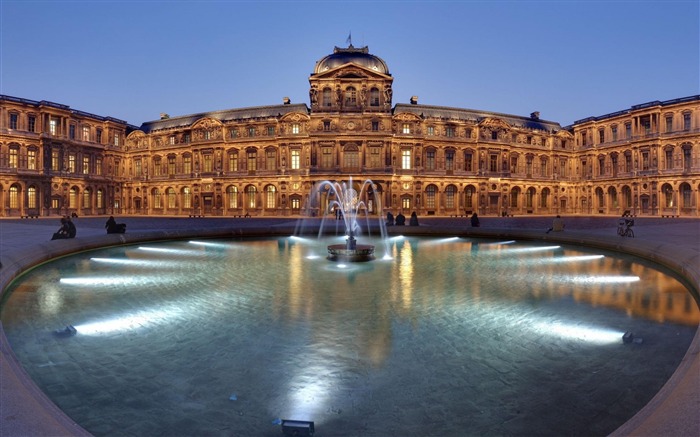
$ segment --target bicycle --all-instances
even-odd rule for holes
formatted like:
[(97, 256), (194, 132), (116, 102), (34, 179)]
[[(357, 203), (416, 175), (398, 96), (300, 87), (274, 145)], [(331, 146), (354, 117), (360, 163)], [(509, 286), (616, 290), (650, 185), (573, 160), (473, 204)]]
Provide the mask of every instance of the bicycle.
[(632, 228), (634, 224), (634, 220), (625, 218), (618, 221), (617, 233), (619, 236), (630, 237), (634, 237), (634, 232)]

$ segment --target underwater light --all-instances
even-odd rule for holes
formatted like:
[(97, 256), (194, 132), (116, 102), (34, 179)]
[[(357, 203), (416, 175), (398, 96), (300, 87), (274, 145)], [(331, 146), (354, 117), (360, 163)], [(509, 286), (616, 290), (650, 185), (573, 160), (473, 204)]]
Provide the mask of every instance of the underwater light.
[(507, 245), (516, 243), (516, 241), (514, 240), (508, 240), (506, 241), (498, 242), (486, 243), (482, 243), (482, 245)]
[(282, 420), (281, 426), (283, 435), (290, 436), (313, 436), (314, 432), (314, 422), (312, 421), (286, 420)]
[(565, 338), (601, 344), (615, 343), (619, 341), (622, 332), (613, 330), (579, 325), (554, 323), (543, 323), (534, 324), (535, 329), (540, 332)]
[(170, 311), (158, 310), (141, 312), (137, 314), (84, 324), (73, 325), (78, 333), (86, 335), (97, 335), (120, 331), (137, 329), (148, 325), (170, 314)]
[(190, 244), (210, 247), (214, 247), (225, 248), (232, 247), (234, 246), (230, 244), (220, 243), (207, 242), (199, 241), (189, 241)]
[(515, 253), (520, 253), (531, 252), (544, 251), (560, 249), (562, 246), (557, 245), (555, 246), (541, 246), (537, 247), (519, 248), (514, 248), (504, 249), (500, 252)]
[(625, 283), (636, 282), (641, 279), (637, 276), (619, 276), (609, 275), (607, 276), (576, 276), (572, 278), (573, 282), (582, 283), (594, 283), (598, 284), (611, 283), (611, 284), (618, 283)]
[(581, 255), (579, 256), (567, 256), (559, 257), (544, 259), (543, 262), (570, 262), (587, 261), (592, 260), (601, 259), (605, 257), (604, 255)]
[(133, 278), (128, 278), (121, 276), (115, 276), (111, 277), (88, 277), (66, 278), (60, 278), (59, 282), (66, 285), (87, 286), (98, 286), (121, 285), (135, 282)]
[(177, 267), (183, 265), (184, 261), (169, 261), (159, 260), (137, 259), (113, 258), (102, 258), (96, 257), (89, 260), (99, 263), (114, 264), (141, 267)]

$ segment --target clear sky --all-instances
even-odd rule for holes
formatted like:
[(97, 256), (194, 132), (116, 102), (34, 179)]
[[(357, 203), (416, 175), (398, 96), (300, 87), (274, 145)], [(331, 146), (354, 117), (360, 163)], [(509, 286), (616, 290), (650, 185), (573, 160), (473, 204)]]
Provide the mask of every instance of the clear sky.
[(234, 108), (280, 104), (285, 96), (295, 103), (309, 103), (309, 78), (317, 60), (333, 51), (334, 46), (345, 47), (350, 33), (354, 47), (368, 46), (371, 53), (385, 60), (394, 79), (394, 103), (406, 103), (415, 94), (423, 104), (483, 110), (526, 116), (539, 110), (542, 118), (568, 125), (582, 118), (602, 115), (642, 103), (700, 94), (700, 2), (696, 0), (663, 0), (451, 1), (373, 1), (101, 0), (0, 0), (0, 94), (64, 104), (74, 109), (121, 119), (135, 125), (158, 119), (161, 112), (174, 116)]

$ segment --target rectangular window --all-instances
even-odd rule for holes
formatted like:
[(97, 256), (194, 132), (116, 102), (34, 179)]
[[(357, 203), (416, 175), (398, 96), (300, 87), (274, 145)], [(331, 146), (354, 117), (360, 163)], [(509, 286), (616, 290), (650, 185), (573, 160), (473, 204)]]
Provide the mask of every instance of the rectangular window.
[(90, 165), (90, 160), (89, 156), (85, 156), (83, 157), (82, 168), (82, 173), (87, 175), (88, 173), (89, 175)]
[(670, 171), (673, 167), (673, 152), (670, 148), (665, 151), (665, 157), (666, 169)]
[(10, 168), (18, 168), (18, 164), (19, 158), (18, 160), (19, 151), (18, 149), (13, 147), (14, 148), (10, 148), (9, 153), (9, 162), (8, 164)]
[(191, 134), (188, 132), (183, 135), (183, 143), (188, 144), (191, 142)]
[(72, 125), (69, 125), (69, 138), (71, 139), (75, 139), (76, 137), (76, 127), (74, 124), (70, 124)]
[(160, 158), (154, 158), (153, 161), (153, 172), (154, 176), (162, 176), (163, 172), (162, 171), (162, 162)]
[(544, 177), (548, 175), (548, 160), (543, 158), (542, 160), (541, 158), (540, 171), (540, 175)]
[(193, 170), (192, 167), (192, 156), (190, 155), (186, 155), (184, 156), (183, 157), (183, 173), (186, 174), (191, 174)]
[(451, 126), (447, 126), (449, 127), (446, 127), (446, 136), (449, 137), (454, 137), (455, 135), (455, 128)]
[(97, 128), (96, 131), (96, 141), (97, 143), (101, 143), (102, 141), (102, 130), (101, 128)]
[(253, 127), (249, 127), (248, 130), (248, 136), (250, 137), (254, 137), (255, 135), (255, 128)]
[(642, 153), (642, 170), (649, 170), (649, 152), (647, 151), (643, 152)]
[(454, 151), (452, 150), (448, 150), (450, 151), (446, 151), (446, 153), (445, 158), (446, 158), (445, 162), (446, 170), (450, 171), (455, 169), (454, 168)]
[(598, 157), (598, 174), (599, 176), (603, 176), (605, 173), (605, 159), (604, 157), (600, 157), (599, 159)]
[(605, 142), (605, 140), (604, 129), (602, 128), (600, 129), (599, 130), (599, 143), (601, 144)]
[(300, 168), (300, 150), (296, 149), (292, 149), (294, 150), (291, 150), (291, 169), (295, 170), (299, 170)]
[(672, 115), (667, 115), (665, 121), (666, 119), (666, 132), (669, 133), (673, 131), (673, 119)]
[(632, 137), (632, 127), (631, 123), (626, 123), (625, 126), (625, 133), (626, 139), (631, 139)]
[(494, 154), (490, 154), (489, 157), (489, 171), (492, 172), (497, 172), (498, 170), (498, 155)]
[(323, 130), (327, 132), (331, 130), (331, 122), (326, 120), (324, 120), (323, 123)]
[(82, 207), (88, 209), (86, 208), (90, 208), (91, 201), (90, 196), (90, 190), (87, 189), (83, 191), (83, 196)]
[(267, 129), (267, 135), (270, 136), (274, 136), (275, 134), (275, 128), (272, 126), (268, 126)]
[(28, 118), (28, 131), (31, 132), (35, 132), (36, 130), (36, 117), (33, 115), (29, 115)]
[(568, 173), (568, 162), (566, 158), (561, 158), (559, 162), (559, 173), (561, 177), (565, 178), (569, 176)]
[(236, 153), (231, 153), (227, 156), (229, 156), (229, 166), (228, 170), (231, 172), (235, 172), (238, 171), (238, 154)]
[(67, 169), (69, 173), (76, 173), (76, 155), (72, 153), (68, 155), (68, 169)]
[(168, 175), (173, 177), (176, 173), (176, 160), (174, 156), (169, 156), (167, 159), (167, 165)]
[(296, 134), (295, 135), (300, 133), (300, 124), (296, 123), (292, 124), (292, 134)]
[(249, 172), (258, 170), (257, 169), (257, 155), (255, 151), (253, 151), (247, 153), (247, 168)]
[(324, 147), (321, 151), (321, 167), (325, 169), (329, 169), (333, 167), (334, 165), (333, 153), (333, 149), (329, 147)]
[(237, 138), (239, 136), (238, 134), (238, 130), (237, 128), (233, 128), (229, 130), (229, 137), (233, 139), (233, 138)]
[(371, 130), (377, 132), (375, 131), (379, 131), (379, 122), (377, 121), (372, 121), (371, 126)]
[(202, 158), (203, 160), (203, 172), (208, 173), (213, 172), (213, 155), (209, 153), (208, 154), (204, 154)]
[(411, 132), (410, 128), (410, 124), (406, 123), (405, 123), (403, 124), (402, 125), (402, 133), (405, 134), (410, 134)]
[(405, 149), (401, 150), (401, 158), (402, 156), (401, 164), (401, 168), (405, 170), (408, 170), (412, 168), (412, 164), (411, 161), (412, 157), (411, 150), (409, 149)]
[(27, 191), (27, 204), (28, 208), (32, 209), (37, 207), (37, 195), (36, 188), (32, 187), (29, 187)]
[(61, 170), (59, 155), (59, 151), (57, 150), (52, 150), (51, 155), (51, 168), (53, 171), (57, 171)]
[(14, 113), (11, 113), (9, 116), (9, 128), (12, 129), (18, 129), (18, 118), (19, 118), (18, 114)]
[(632, 172), (632, 159), (631, 154), (625, 154), (624, 158), (625, 166), (625, 172), (629, 173)]
[(473, 167), (473, 156), (471, 152), (466, 152), (464, 155), (465, 164), (464, 165), (464, 169), (469, 172), (472, 171)]
[(120, 138), (118, 133), (115, 133), (114, 135), (113, 142), (114, 146), (119, 146), (120, 142)]
[(27, 168), (30, 170), (36, 170), (37, 168), (37, 151), (32, 149), (29, 149), (27, 153)]
[(434, 128), (433, 126), (428, 126), (427, 130), (427, 134), (428, 136), (432, 136), (435, 135)]
[(266, 169), (269, 170), (275, 170), (277, 167), (276, 155), (276, 151), (273, 149), (271, 149), (266, 151)]
[(618, 140), (618, 133), (617, 126), (613, 126), (611, 129), (612, 136), (612, 140), (613, 142)]
[(346, 169), (360, 169), (359, 160), (359, 152), (355, 150), (350, 151), (346, 151), (344, 154), (345, 166)]
[(435, 170), (435, 151), (433, 150), (429, 150), (427, 151), (426, 152), (425, 165), (425, 169), (430, 171)]
[(100, 158), (96, 158), (95, 163), (95, 174), (98, 175), (102, 175), (102, 159)]
[(90, 139), (90, 128), (86, 126), (83, 126), (82, 131), (82, 140), (85, 141), (89, 141)]
[(381, 148), (379, 147), (370, 147), (369, 150), (369, 167), (372, 168), (381, 168)]
[(689, 131), (691, 128), (691, 114), (689, 113), (684, 113), (683, 116), (683, 128), (685, 131)]
[(54, 118), (51, 118), (49, 122), (49, 131), (51, 135), (57, 135), (58, 133), (58, 119)]

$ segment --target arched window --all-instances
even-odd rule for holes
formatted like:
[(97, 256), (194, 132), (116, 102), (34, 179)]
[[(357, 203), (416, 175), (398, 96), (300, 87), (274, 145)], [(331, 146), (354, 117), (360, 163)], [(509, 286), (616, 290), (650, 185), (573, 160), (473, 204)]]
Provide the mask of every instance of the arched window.
[(431, 184), (426, 187), (426, 196), (425, 200), (426, 208), (431, 209), (437, 208), (436, 207), (437, 188), (436, 186)]
[(191, 208), (192, 206), (192, 195), (191, 190), (189, 187), (185, 187), (182, 189), (183, 201), (183, 208)]
[(605, 205), (604, 193), (602, 188), (598, 187), (595, 191), (596, 200), (597, 202), (597, 206), (600, 208), (604, 207)]
[(91, 207), (91, 190), (90, 188), (86, 188), (83, 192), (82, 208), (87, 209)]
[(19, 198), (20, 188), (16, 185), (12, 185), (9, 190), (9, 207), (12, 209), (18, 209), (20, 205)]
[(692, 193), (690, 185), (687, 183), (682, 183), (679, 188), (680, 195), (681, 201), (681, 208), (688, 208), (692, 207)]
[(474, 205), (474, 200), (475, 188), (470, 185), (466, 187), (465, 192), (465, 206), (468, 208), (472, 208)]
[(550, 192), (549, 188), (543, 188), (540, 194), (540, 207), (543, 208), (547, 208), (549, 203), (549, 198)]
[(357, 93), (355, 88), (351, 86), (346, 89), (345, 94), (345, 105), (348, 106), (356, 106), (357, 102)]
[(228, 186), (226, 190), (227, 202), (228, 208), (230, 209), (234, 209), (238, 208), (238, 191), (237, 187), (233, 186)]
[(617, 191), (614, 187), (609, 187), (608, 192), (608, 194), (610, 202), (610, 206), (613, 208), (618, 208), (619, 206), (618, 200)]
[(456, 188), (454, 185), (450, 185), (446, 187), (445, 192), (445, 207), (448, 209), (454, 209), (455, 207), (455, 198)]
[(38, 206), (37, 195), (37, 190), (35, 186), (29, 186), (27, 190), (27, 207), (33, 209), (37, 208)]
[(517, 208), (518, 206), (518, 199), (520, 195), (520, 191), (521, 191), (519, 187), (515, 187), (511, 189), (510, 200), (510, 207), (513, 208)]
[(78, 192), (77, 188), (73, 187), (72, 187), (69, 192), (69, 208), (77, 208), (77, 204)]
[(370, 89), (370, 106), (374, 107), (379, 106), (380, 102), (380, 94), (378, 89), (374, 87)]
[(249, 185), (246, 189), (246, 204), (248, 208), (256, 208), (256, 197), (257, 191), (255, 186), (251, 185)]
[(162, 199), (161, 194), (158, 188), (154, 188), (151, 193), (152, 198), (151, 201), (151, 205), (152, 205), (154, 209), (162, 209), (163, 205), (162, 204)]
[(266, 208), (268, 209), (272, 209), (276, 208), (276, 190), (275, 186), (271, 185), (268, 185), (265, 189), (265, 200)]
[(534, 187), (531, 187), (527, 190), (525, 200), (527, 209), (528, 208), (533, 208), (536, 191)]
[(662, 187), (662, 197), (664, 204), (663, 202), (664, 207), (668, 208), (672, 208), (674, 205), (674, 195), (672, 186), (669, 184), (664, 184)]
[(176, 192), (174, 188), (171, 187), (166, 190), (167, 202), (167, 208), (170, 209), (175, 209), (177, 204), (176, 199)]
[(622, 198), (622, 206), (625, 208), (631, 208), (632, 206), (632, 192), (629, 186), (625, 185), (626, 186), (623, 186), (621, 190)]

